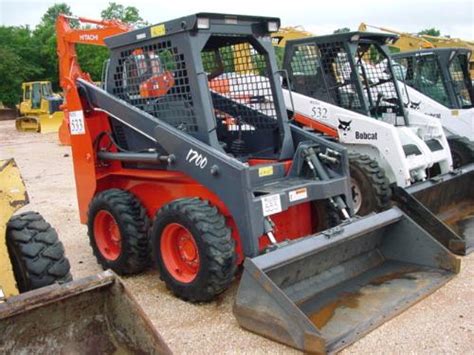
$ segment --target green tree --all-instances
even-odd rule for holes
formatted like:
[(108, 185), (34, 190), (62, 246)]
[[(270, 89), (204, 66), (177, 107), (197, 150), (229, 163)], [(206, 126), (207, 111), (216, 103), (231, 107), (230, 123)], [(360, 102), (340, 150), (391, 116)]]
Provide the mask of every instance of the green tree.
[(71, 17), (72, 13), (70, 7), (70, 6), (65, 3), (57, 3), (59, 4), (55, 4), (47, 9), (46, 13), (42, 16), (41, 21), (39, 25), (40, 27), (49, 26), (54, 26), (57, 18), (59, 14), (63, 14), (70, 15)]
[[(107, 48), (88, 45), (76, 45), (79, 61), (83, 70), (89, 73), (94, 81), (100, 81), (104, 64), (108, 57), (109, 53)], [(125, 23), (129, 23), (136, 27), (141, 27), (147, 24), (140, 15), (138, 9), (132, 6), (125, 7), (122, 5), (114, 2), (110, 2), (107, 8), (101, 11), (101, 19), (117, 19)]]
[(104, 63), (109, 57), (109, 52), (107, 48), (98, 46), (78, 44), (76, 48), (77, 53), (79, 62), (82, 70), (90, 74), (93, 81), (101, 81), (102, 70)]
[(337, 29), (332, 33), (336, 34), (341, 33), (345, 33), (350, 32), (350, 28), (346, 27), (344, 27), (342, 28)]
[(31, 29), (22, 26), (16, 27), (12, 27), (0, 26), (0, 101), (6, 105), (11, 107), (20, 102), (21, 92), (21, 84), (23, 81), (38, 80), (43, 75), (43, 71), (42, 67), (37, 65), (36, 58), (36, 54), (39, 49), (32, 37)]
[(136, 7), (132, 6), (125, 6), (118, 4), (114, 2), (110, 2), (107, 8), (101, 12), (101, 17), (104, 19), (117, 19), (123, 22), (131, 24), (137, 27), (142, 27), (147, 25), (147, 24), (140, 15), (139, 11)]
[(60, 13), (72, 16), (72, 12), (69, 6), (65, 3), (60, 3), (52, 6), (47, 9), (46, 13), (42, 16), (41, 21), (34, 31), (34, 40), (40, 49), (36, 55), (38, 64), (44, 71), (42, 80), (48, 80), (52, 82), (54, 90), (58, 90), (59, 86), (58, 77), (58, 69), (57, 46), (55, 27), (56, 18)]
[[(83, 70), (89, 73), (94, 81), (101, 81), (102, 70), (105, 62), (109, 56), (108, 48), (88, 45), (77, 45), (78, 59)], [(117, 19), (125, 23), (129, 23), (136, 27), (141, 27), (147, 24), (140, 15), (138, 9), (132, 6), (125, 7), (122, 5), (114, 2), (110, 2), (107, 8), (101, 11), (101, 19)]]
[(420, 35), (426, 35), (438, 37), (440, 36), (440, 30), (439, 30), (435, 28), (427, 28), (429, 29), (425, 29), (417, 33)]
[(279, 69), (282, 69), (283, 67), (284, 49), (283, 47), (274, 46), (274, 49), (276, 57), (276, 61)]
[[(12, 106), (19, 102), (21, 94), (21, 83), (26, 81), (47, 80), (52, 82), (54, 91), (58, 90), (58, 69), (57, 46), (55, 26), (56, 19), (59, 14), (73, 15), (69, 6), (65, 3), (57, 3), (47, 9), (41, 18), (40, 22), (32, 32), (29, 27), (20, 26), (14, 27), (0, 26), (0, 99), (5, 105)], [(108, 55), (108, 49), (103, 47), (81, 45), (77, 44), (78, 60), (83, 70), (90, 73), (94, 81), (100, 79), (103, 64)], [(122, 21), (138, 26), (146, 25), (136, 7), (130, 6), (125, 7), (113, 2), (101, 13), (104, 19), (116, 18)], [(77, 21), (72, 20), (70, 26), (75, 27), (79, 25)]]

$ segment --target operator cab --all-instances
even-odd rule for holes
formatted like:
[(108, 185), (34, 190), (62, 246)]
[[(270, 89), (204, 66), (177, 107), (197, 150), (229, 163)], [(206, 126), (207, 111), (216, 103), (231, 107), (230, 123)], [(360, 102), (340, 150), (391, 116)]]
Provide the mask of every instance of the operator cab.
[[(107, 67), (106, 90), (113, 95), (203, 142), (244, 162), (254, 159), (282, 160), (291, 158), (294, 151), (285, 108), (278, 81), (276, 62), (271, 58), (272, 47), (270, 33), (278, 30), (280, 24), (279, 19), (247, 16), (226, 16), (208, 13), (195, 15), (115, 36), (105, 40), (113, 53)], [(113, 123), (115, 138), (124, 149), (137, 150), (152, 149), (153, 143), (138, 137), (136, 132), (117, 121)], [(145, 36), (142, 42), (135, 39), (141, 36)], [(248, 31), (248, 23), (253, 30)]]
[(391, 56), (394, 61), (400, 64), (400, 70), (396, 72), (398, 79), (404, 79), (408, 85), (446, 107), (453, 109), (468, 109), (474, 107), (474, 96), (472, 83), (469, 70), (469, 61), (471, 54), (471, 50), (464, 48), (437, 48), (415, 51), (397, 53)]
[[(23, 102), (31, 103), (30, 109), (37, 110), (48, 108), (49, 114), (53, 114), (55, 112), (60, 111), (60, 106), (63, 102), (63, 99), (59, 95), (55, 95), (52, 90), (51, 83), (46, 81), (44, 82), (38, 81), (36, 82), (27, 82), (23, 84)], [(48, 105), (41, 104), (43, 99), (48, 102)]]
[(275, 144), (279, 139), (279, 121), (286, 113), (277, 111), (276, 102), (270, 68), (268, 61), (268, 53), (258, 48), (258, 43), (245, 36), (239, 36), (227, 38), (220, 36), (211, 36), (201, 53), (201, 59), (206, 73), (216, 121), (216, 131), (225, 151), (234, 156), (250, 156), (273, 157), (278, 152), (279, 144)]
[(396, 125), (405, 125), (405, 117), (404, 104), (399, 91), (387, 48), (387, 44), (392, 43), (397, 37), (392, 35), (375, 33), (359, 32), (350, 32), (332, 35), (312, 37), (287, 42), (284, 59), (284, 66), (288, 71), (291, 89), (301, 94)]

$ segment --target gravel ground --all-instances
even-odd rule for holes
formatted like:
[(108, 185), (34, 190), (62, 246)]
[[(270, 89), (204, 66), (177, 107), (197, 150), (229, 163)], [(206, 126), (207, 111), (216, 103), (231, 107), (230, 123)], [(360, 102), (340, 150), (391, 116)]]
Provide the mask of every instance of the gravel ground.
[[(28, 189), (31, 202), (24, 210), (37, 210), (57, 229), (71, 263), (74, 279), (99, 272), (101, 269), (92, 255), (86, 232), (86, 227), (79, 223), (70, 147), (58, 146), (56, 134), (32, 134), (15, 132), (13, 121), (0, 121), (0, 159), (14, 157), (20, 168)], [(393, 354), (474, 353), (474, 254), (463, 258), (462, 271), (456, 278), (427, 298), (399, 316), (388, 322), (343, 351), (342, 354), (388, 353)], [(142, 275), (126, 278), (125, 281), (172, 350), (177, 353), (297, 353), (291, 349), (240, 329), (232, 313), (232, 302), (237, 289), (237, 282), (216, 301), (205, 305), (192, 305), (177, 299), (168, 292), (155, 271), (150, 271)]]

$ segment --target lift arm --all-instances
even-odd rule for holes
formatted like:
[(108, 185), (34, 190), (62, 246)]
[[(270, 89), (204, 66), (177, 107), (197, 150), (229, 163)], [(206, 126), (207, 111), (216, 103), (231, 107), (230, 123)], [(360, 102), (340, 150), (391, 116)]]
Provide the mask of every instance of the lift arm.
[[(425, 35), (417, 35), (404, 32), (400, 32), (392, 29), (370, 25), (362, 22), (359, 26), (359, 31), (367, 31), (368, 27), (382, 31), (396, 34), (400, 36), (398, 40), (390, 46), (397, 48), (402, 52), (423, 49), (437, 48), (456, 47), (468, 48), (474, 51), (474, 42), (457, 38)], [(474, 77), (474, 56), (471, 56), (469, 63), (469, 70), (471, 74), (471, 77)]]
[(419, 49), (434, 48), (435, 46), (430, 41), (426, 39), (421, 36), (415, 35), (409, 33), (397, 31), (392, 29), (370, 25), (362, 22), (359, 26), (359, 31), (366, 32), (368, 27), (376, 29), (381, 31), (395, 34), (399, 35), (399, 38), (394, 44), (390, 45), (397, 48), (401, 51), (414, 50)]
[(306, 31), (303, 27), (299, 26), (293, 27), (283, 27), (279, 29), (279, 31), (271, 34), (273, 46), (284, 48), (286, 44), (286, 41), (296, 39), (315, 36), (310, 32)]

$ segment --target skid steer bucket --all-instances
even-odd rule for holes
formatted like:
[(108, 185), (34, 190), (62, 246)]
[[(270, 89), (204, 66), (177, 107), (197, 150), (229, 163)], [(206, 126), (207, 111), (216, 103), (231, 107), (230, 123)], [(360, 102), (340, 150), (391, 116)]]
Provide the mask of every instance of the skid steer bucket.
[(68, 283), (60, 286), (56, 285), (38, 289), (10, 298), (4, 303), (0, 303), (0, 354), (47, 354), (170, 354), (171, 352), (133, 297), (121, 281), (110, 270), (100, 274)]
[(398, 209), (393, 208), (384, 212), (356, 220), (339, 228), (300, 240), (269, 253), (245, 261), (243, 274), (234, 306), (234, 313), (240, 325), (247, 329), (306, 352), (323, 353), (336, 351), (352, 343), (370, 331), (425, 297), (440, 287), (459, 272), (460, 260)]
[(404, 189), (400, 188), (395, 189), (394, 197), (400, 208), (404, 211), (443, 245), (455, 253), (461, 255), (466, 255), (474, 250), (474, 164), (470, 164), (456, 171)]

